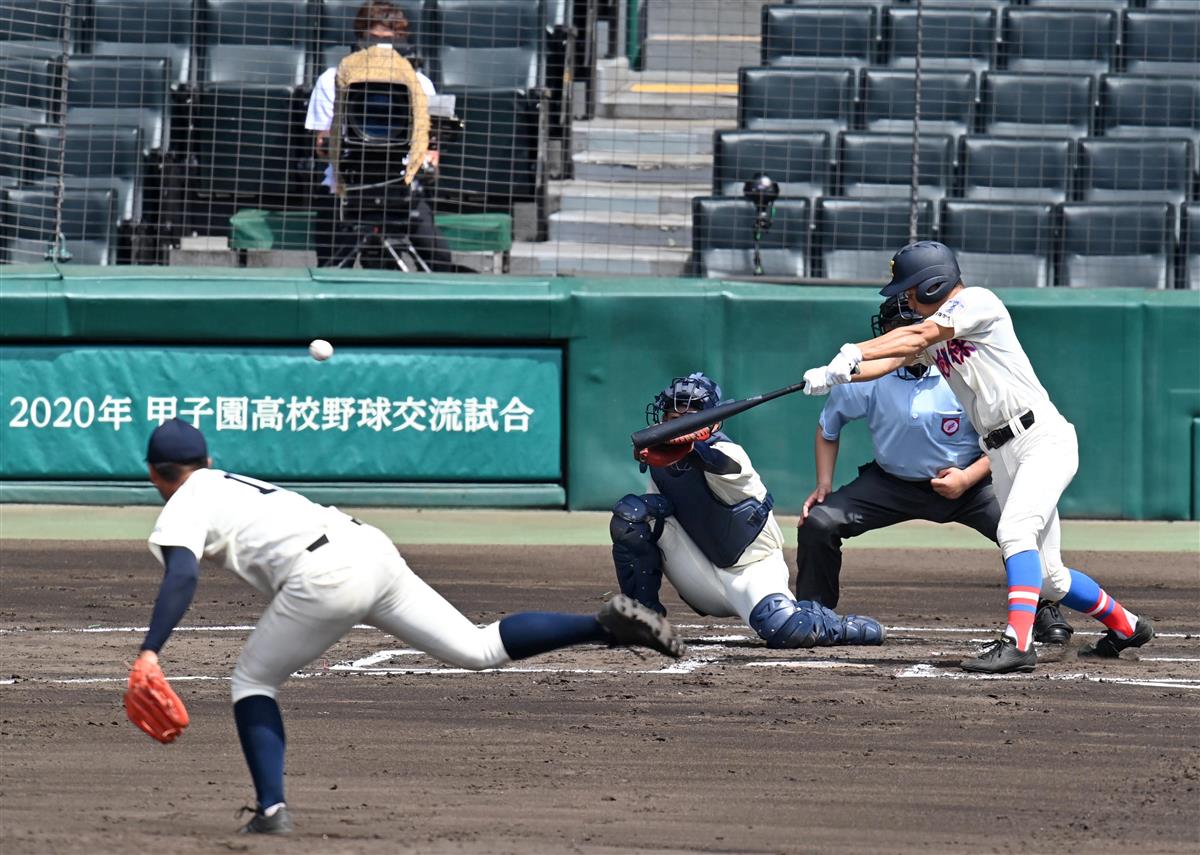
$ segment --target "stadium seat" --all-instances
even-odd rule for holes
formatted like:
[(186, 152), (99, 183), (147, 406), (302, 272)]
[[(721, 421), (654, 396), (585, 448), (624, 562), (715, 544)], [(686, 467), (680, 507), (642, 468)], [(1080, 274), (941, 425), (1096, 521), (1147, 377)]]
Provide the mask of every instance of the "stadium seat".
[(202, 80), (207, 84), (225, 84), (298, 87), (305, 84), (308, 78), (307, 45), (312, 33), (306, 0), (200, 0), (201, 18), (199, 31), (203, 49), (203, 65)]
[[(693, 253), (697, 276), (709, 278), (754, 276), (753, 252), (756, 209), (753, 203), (743, 199), (699, 197), (693, 200)], [(804, 277), (809, 275), (808, 246), (810, 204), (807, 199), (782, 199), (775, 203), (773, 221), (760, 240), (760, 255), (764, 275), (779, 277)]]
[(1195, 79), (1200, 65), (1200, 9), (1193, 8), (1192, 12), (1152, 11), (1127, 11), (1124, 16), (1122, 53), (1124, 58), (1124, 70), (1130, 73), (1145, 74), (1177, 74)]
[(872, 8), (828, 6), (804, 7), (767, 5), (762, 7), (761, 63), (765, 65), (829, 66), (839, 68), (860, 68), (872, 63), (876, 52), (877, 13)]
[(545, 49), (541, 6), (537, 0), (438, 0), (433, 5), (434, 17), (432, 35), (436, 82), (441, 87), (533, 90), (542, 87), (541, 62)]
[(1048, 75), (1014, 72), (989, 72), (984, 75), (981, 98), (984, 130), (987, 134), (999, 136), (1058, 137), (1081, 137), (1089, 135), (1093, 119), (1093, 85), (1091, 76)]
[(193, 20), (193, 0), (93, 0), (92, 21), (92, 53), (97, 56), (148, 59), (164, 59), (169, 62), (168, 79), (174, 84), (188, 84), (194, 69)]
[(538, 201), (545, 190), (545, 178), (539, 152), (544, 150), (544, 122), (539, 118), (545, 102), (532, 98), (525, 90), (490, 90), (469, 88), (452, 91), (456, 98), (456, 113), (466, 126), (458, 141), (442, 150), (436, 191), (440, 197), (448, 194), (492, 199), (484, 206), (488, 210), (507, 208), (515, 201)]
[[(926, 10), (922, 14), (921, 63), (924, 70), (964, 69), (981, 72), (995, 65), (997, 42), (996, 11), (986, 8), (942, 8)], [(887, 10), (885, 30), (888, 34), (885, 48), (888, 66), (909, 69), (915, 65), (917, 50), (917, 9), (894, 7)]]
[(1183, 11), (1194, 12), (1196, 8), (1195, 0), (1145, 0), (1144, 4), (1147, 9), (1159, 11)]
[(48, 123), (55, 118), (60, 101), (59, 79), (60, 67), (56, 60), (24, 57), (5, 60), (0, 58), (0, 123), (8, 125), (19, 125)]
[[(897, 198), (878, 200), (831, 198), (822, 198), (816, 202), (813, 253), (814, 274), (829, 279), (882, 283), (887, 280), (889, 260), (898, 248), (909, 242), (909, 200)], [(932, 202), (924, 200), (919, 203), (916, 234), (921, 238), (931, 235), (933, 217)]]
[(1181, 138), (1191, 140), (1197, 160), (1195, 166), (1200, 172), (1200, 78), (1105, 75), (1101, 78), (1099, 120), (1104, 136), (1141, 139), (1156, 138)]
[(31, 127), (25, 133), (25, 180), (33, 185), (57, 184), (59, 156), (62, 160), (62, 176), (67, 191), (111, 190), (114, 195), (114, 215), (120, 222), (140, 222), (142, 211), (142, 192), (143, 172), (141, 130), (139, 126), (117, 127), (85, 127), (66, 127), (64, 143), (62, 129), (55, 127)]
[(1072, 141), (1064, 139), (1051, 140), (1016, 138), (964, 137), (961, 144), (959, 194), (966, 199), (984, 201), (1015, 201), (1060, 203), (1069, 200), (1072, 191), (1071, 178), (1073, 171)]
[[(316, 65), (316, 73), (337, 65), (356, 45), (357, 40), (353, 28), (354, 19), (364, 0), (321, 0), (320, 5)], [(430, 75), (430, 50), (424, 0), (392, 0), (393, 4), (401, 9), (409, 25), (407, 47), (423, 61), (421, 70)]]
[[(965, 134), (974, 128), (976, 80), (973, 72), (922, 72), (921, 131), (930, 133)], [(863, 126), (867, 131), (887, 133), (911, 133), (915, 111), (914, 76), (913, 72), (867, 69), (863, 75), (861, 106)]]
[(1080, 198), (1085, 201), (1101, 202), (1126, 200), (1131, 201), (1166, 202), (1179, 206), (1186, 201), (1190, 190), (1192, 166), (1194, 159), (1191, 143), (1186, 140), (1127, 140), (1102, 138), (1082, 140), (1079, 144), (1080, 170)]
[(0, 0), (0, 59), (27, 57), (32, 58), (49, 58), (61, 56), (64, 52), (64, 36), (68, 3), (58, 0)]
[(942, 202), (940, 235), (943, 242), (955, 251), (966, 284), (987, 287), (1046, 287), (1053, 284), (1055, 216), (1056, 210), (1053, 204), (1030, 202), (1010, 203), (979, 201), (947, 200)]
[(1184, 207), (1183, 212), (1184, 221), (1181, 228), (1181, 257), (1184, 264), (1181, 279), (1181, 287), (1200, 290), (1200, 204), (1192, 204)]
[[(913, 140), (911, 135), (897, 135), (848, 132), (838, 136), (838, 193), (844, 197), (871, 198), (894, 196), (909, 198), (912, 175)], [(918, 194), (921, 199), (940, 199), (949, 192), (953, 170), (953, 137), (921, 133), (919, 141), (919, 173)]]
[[(1050, 7), (1064, 9), (1093, 10), (1105, 10), (1119, 12), (1124, 11), (1127, 6), (1134, 4), (1138, 0), (1024, 0), (1024, 5), (1031, 7)], [(1016, 5), (1016, 0), (1013, 0), (1013, 5)]]
[(1174, 228), (1171, 205), (1164, 203), (1071, 203), (1061, 206), (1063, 222), (1058, 284), (1074, 287), (1124, 287), (1165, 288), (1174, 286), (1172, 246)]
[(67, 109), (66, 120), (68, 125), (139, 125), (142, 131), (142, 141), (147, 153), (154, 151), (166, 152), (170, 149), (171, 103), (169, 89), (171, 72), (168, 58), (102, 57), (74, 57), (67, 67)]
[(299, 112), (290, 86), (262, 87), (258, 86), (216, 85), (207, 87), (196, 95), (193, 111), (193, 129), (189, 152), (195, 166), (189, 178), (189, 195), (251, 197), (287, 193), (293, 134), (301, 134), (303, 117)]
[(23, 142), (24, 128), (20, 125), (0, 125), (0, 190), (12, 189), (21, 183), (23, 176)]
[(832, 135), (850, 126), (853, 109), (855, 74), (850, 70), (809, 70), (778, 68), (743, 68), (739, 70), (738, 127), (750, 130), (826, 131)]
[(1118, 16), (1112, 11), (1081, 9), (1019, 9), (1010, 7), (1003, 14), (1003, 56), (1005, 69), (1017, 71), (1084, 73), (1095, 74), (1108, 72), (1116, 52)]
[(830, 191), (831, 144), (828, 134), (821, 132), (796, 133), (790, 132), (725, 130), (714, 133), (713, 178), (713, 195), (741, 197), (744, 183), (760, 172), (777, 181), (783, 198), (820, 196)]
[[(61, 210), (61, 232), (74, 264), (108, 265), (115, 262), (116, 228), (114, 214), (114, 194), (110, 191), (69, 191), (63, 194)], [(39, 263), (44, 261), (55, 235), (56, 191), (43, 189), (8, 190), (3, 196), (7, 226), (0, 231), (3, 235), (7, 259), (12, 263)]]

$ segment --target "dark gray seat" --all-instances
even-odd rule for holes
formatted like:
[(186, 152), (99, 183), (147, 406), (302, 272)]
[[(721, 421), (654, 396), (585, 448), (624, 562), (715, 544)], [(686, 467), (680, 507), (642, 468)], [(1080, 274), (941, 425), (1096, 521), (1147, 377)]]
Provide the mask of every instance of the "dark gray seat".
[[(996, 12), (988, 8), (933, 8), (922, 13), (921, 62), (923, 70), (963, 69), (981, 72), (995, 65), (998, 34)], [(917, 8), (893, 7), (887, 11), (885, 29), (887, 33), (885, 48), (887, 65), (900, 68), (913, 68), (917, 53)]]
[(1132, 10), (1125, 13), (1122, 40), (1123, 65), (1126, 72), (1142, 74), (1175, 74), (1195, 79), (1200, 65), (1200, 10), (1193, 8), (1192, 12), (1157, 10), (1140, 11)]
[(964, 137), (961, 144), (959, 193), (968, 200), (990, 201), (1065, 202), (1070, 198), (1072, 190), (1071, 178), (1073, 171), (1072, 141), (1065, 139), (1048, 140), (1040, 139), (985, 137)]
[[(63, 194), (61, 210), (61, 232), (74, 264), (111, 265), (116, 256), (116, 227), (114, 213), (114, 194), (110, 191), (68, 191)], [(9, 227), (4, 229), (7, 260), (12, 263), (42, 263), (54, 239), (56, 218), (56, 191), (40, 189), (9, 190), (5, 194), (5, 207)]]
[(1054, 260), (1055, 206), (1049, 203), (1023, 202), (1012, 203), (959, 200), (946, 200), (942, 203), (940, 236), (943, 242), (955, 251), (966, 284), (987, 287), (1046, 287), (1053, 284)]
[(63, 0), (0, 0), (0, 59), (23, 58), (54, 58), (71, 51), (71, 46), (64, 43), (64, 30), (68, 3)]
[[(745, 277), (754, 275), (753, 253), (756, 207), (745, 199), (699, 197), (693, 200), (693, 251), (697, 275), (708, 278)], [(763, 275), (781, 277), (804, 277), (810, 275), (808, 244), (810, 204), (807, 199), (781, 199), (774, 205), (774, 215), (770, 226), (762, 236), (760, 247)]]
[[(334, 67), (350, 52), (356, 47), (356, 35), (353, 29), (354, 19), (364, 0), (320, 0), (317, 46), (318, 73), (327, 68)], [(408, 49), (423, 60), (422, 71), (430, 75), (429, 25), (425, 12), (426, 0), (391, 0), (392, 4), (401, 9), (409, 25), (407, 44)]]
[(21, 182), (23, 177), (23, 158), (24, 150), (23, 139), (25, 128), (18, 124), (16, 125), (0, 125), (0, 190), (16, 188)]
[(544, 11), (538, 0), (437, 0), (432, 6), (434, 18), (429, 22), (438, 87), (535, 90), (544, 86), (543, 65), (545, 49), (543, 19)]
[(206, 84), (225, 84), (298, 87), (308, 82), (307, 45), (312, 33), (308, 4), (303, 0), (200, 0), (200, 30), (204, 53), (202, 79)]
[(1194, 156), (1189, 140), (1130, 140), (1099, 138), (1082, 140), (1079, 144), (1080, 170), (1080, 195), (1084, 201), (1164, 201), (1176, 205), (1184, 204), (1189, 194)]
[[(838, 141), (838, 193), (845, 197), (874, 198), (893, 196), (908, 198), (910, 194), (913, 141), (911, 135), (847, 132), (840, 135)], [(950, 191), (954, 160), (953, 137), (922, 133), (919, 141), (918, 194), (921, 199), (940, 199)]]
[[(815, 275), (830, 279), (884, 283), (889, 277), (889, 261), (897, 249), (909, 242), (909, 205), (907, 200), (899, 198), (870, 200), (866, 199), (822, 198), (817, 201), (814, 218), (813, 262)], [(933, 203), (923, 199), (918, 206), (917, 237), (929, 237), (932, 231)]]
[(68, 125), (137, 125), (141, 127), (143, 144), (147, 152), (154, 151), (165, 152), (170, 150), (171, 108), (170, 88), (171, 74), (168, 58), (102, 57), (76, 57), (68, 65), (67, 111), (66, 120)]
[(741, 196), (744, 183), (759, 173), (765, 173), (779, 184), (782, 198), (820, 196), (831, 190), (831, 144), (828, 134), (821, 132), (800, 133), (796, 132), (724, 130), (714, 133), (713, 178), (713, 194), (717, 196)]
[(1048, 7), (1066, 9), (1095, 10), (1106, 10), (1121, 12), (1129, 5), (1138, 1), (1136, 0), (1024, 0), (1024, 5), (1032, 7)]
[(55, 119), (60, 102), (60, 67), (57, 60), (27, 57), (0, 60), (0, 124), (19, 125), (47, 123)]
[(851, 70), (768, 68), (741, 68), (739, 73), (738, 118), (739, 127), (750, 130), (824, 131), (832, 135), (850, 126), (853, 108), (855, 75)]
[(763, 65), (829, 66), (839, 68), (860, 68), (872, 63), (877, 49), (877, 14), (874, 9), (864, 6), (768, 6), (762, 6), (761, 19), (762, 30), (761, 61)]
[(289, 168), (294, 134), (302, 134), (302, 115), (294, 101), (291, 86), (260, 86), (214, 85), (201, 90), (194, 99), (192, 137), (189, 148), (194, 165), (189, 177), (189, 195), (251, 197), (286, 193), (289, 186)]
[[(923, 70), (921, 101), (921, 133), (964, 134), (973, 129), (975, 121), (976, 81), (973, 71), (927, 72)], [(861, 101), (862, 126), (869, 131), (887, 133), (911, 132), (915, 113), (914, 72), (868, 68), (863, 75)]]
[(1159, 11), (1181, 11), (1194, 12), (1196, 7), (1195, 0), (1144, 0), (1144, 4), (1147, 9)]
[(995, 136), (1062, 137), (1078, 138), (1089, 135), (1093, 121), (1093, 84), (1091, 76), (1056, 75), (1013, 72), (991, 72), (984, 75), (982, 86), (982, 105), (984, 132)]
[(1181, 256), (1184, 266), (1181, 272), (1181, 287), (1200, 290), (1200, 204), (1190, 204), (1183, 207), (1183, 222), (1181, 228)]
[(1165, 288), (1174, 286), (1173, 257), (1173, 208), (1168, 203), (1069, 203), (1062, 206), (1062, 241), (1058, 273), (1058, 284), (1075, 287), (1122, 287)]
[(194, 67), (194, 16), (192, 0), (93, 0), (92, 17), (92, 53), (97, 56), (148, 59), (165, 59), (168, 63), (168, 79), (174, 84), (189, 83)]
[(140, 222), (142, 212), (143, 174), (141, 130), (138, 126), (118, 127), (75, 126), (64, 129), (53, 127), (31, 127), (25, 133), (25, 180), (31, 184), (53, 186), (57, 183), (60, 152), (64, 186), (70, 191), (112, 190), (114, 197), (114, 216), (121, 222)]
[(1083, 73), (1095, 74), (1108, 72), (1116, 54), (1118, 16), (1112, 11), (1081, 9), (1022, 9), (1009, 7), (1003, 14), (1004, 49), (1004, 68), (1017, 71)]
[(1103, 136), (1141, 139), (1156, 138), (1179, 138), (1191, 140), (1197, 159), (1195, 166), (1200, 171), (1200, 78), (1149, 76), (1106, 75), (1101, 78), (1099, 121)]

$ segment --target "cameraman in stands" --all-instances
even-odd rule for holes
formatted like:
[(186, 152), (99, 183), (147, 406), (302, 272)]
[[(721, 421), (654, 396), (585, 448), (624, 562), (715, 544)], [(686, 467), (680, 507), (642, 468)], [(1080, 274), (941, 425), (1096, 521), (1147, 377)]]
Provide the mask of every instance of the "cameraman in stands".
[[(399, 53), (408, 57), (406, 49), (408, 22), (401, 10), (386, 0), (368, 0), (359, 8), (353, 23), (359, 49), (382, 43), (392, 44)], [(333, 168), (331, 163), (326, 168), (321, 184), (325, 189), (317, 188), (314, 202), (318, 211), (316, 230), (318, 265), (327, 266), (338, 247), (346, 240), (352, 245), (356, 237), (351, 233), (339, 232), (336, 227), (337, 198), (334, 192)], [(436, 229), (432, 212), (425, 200), (418, 197), (413, 207), (409, 236), (416, 250), (433, 271), (456, 271), (447, 246)], [(305, 128), (315, 132), (315, 150), (318, 157), (327, 160), (329, 156), (329, 139), (334, 113), (337, 67), (330, 67), (318, 77), (309, 102)], [(428, 77), (418, 71), (416, 76), (425, 94), (431, 96), (437, 94), (434, 85)]]

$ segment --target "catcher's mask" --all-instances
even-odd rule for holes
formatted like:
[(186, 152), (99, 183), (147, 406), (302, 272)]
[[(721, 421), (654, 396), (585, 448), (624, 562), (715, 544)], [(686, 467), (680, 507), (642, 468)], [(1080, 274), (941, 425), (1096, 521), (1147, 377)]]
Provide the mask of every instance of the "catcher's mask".
[(922, 317), (909, 306), (906, 295), (902, 293), (894, 297), (887, 298), (880, 304), (877, 314), (873, 315), (871, 321), (871, 327), (874, 336), (878, 337), (900, 326), (908, 325), (922, 321)]
[(701, 372), (695, 372), (687, 376), (674, 378), (669, 386), (656, 396), (653, 402), (646, 407), (647, 424), (658, 424), (662, 422), (667, 412), (682, 412), (706, 410), (717, 406), (721, 400), (721, 389), (716, 382)]

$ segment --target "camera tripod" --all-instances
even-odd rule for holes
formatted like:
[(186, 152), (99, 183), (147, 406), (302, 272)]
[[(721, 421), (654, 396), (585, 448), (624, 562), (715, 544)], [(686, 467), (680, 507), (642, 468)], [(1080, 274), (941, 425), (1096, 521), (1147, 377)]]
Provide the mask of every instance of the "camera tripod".
[[(340, 268), (350, 268), (356, 260), (365, 270), (368, 266), (363, 254), (374, 255), (386, 259), (389, 255), (397, 270), (410, 273), (414, 268), (422, 272), (431, 272), (431, 268), (420, 255), (413, 244), (405, 224), (383, 221), (374, 223), (364, 222), (349, 224), (355, 235), (355, 241), (352, 245), (348, 242), (337, 246), (330, 259), (330, 266)], [(338, 227), (348, 232), (347, 224), (343, 222)], [(412, 268), (404, 256), (411, 259)]]

